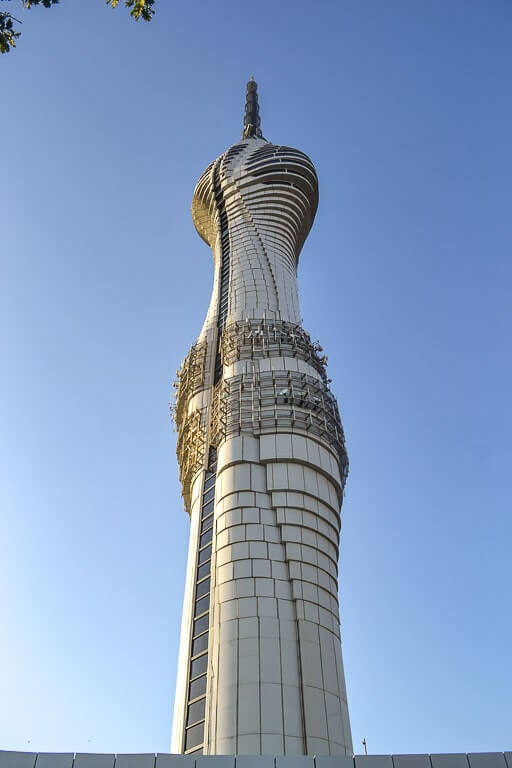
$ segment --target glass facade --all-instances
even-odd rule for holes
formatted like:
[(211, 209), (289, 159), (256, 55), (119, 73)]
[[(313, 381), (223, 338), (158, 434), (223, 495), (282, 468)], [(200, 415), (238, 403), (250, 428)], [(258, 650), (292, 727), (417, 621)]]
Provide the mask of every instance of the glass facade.
[(214, 516), (213, 511), (214, 505), (217, 459), (215, 448), (210, 448), (208, 467), (205, 475), (201, 507), (201, 515), (199, 531), (199, 546), (196, 569), (196, 577), (194, 601), (194, 615), (191, 640), (187, 708), (185, 722), (184, 752), (188, 754), (199, 754), (203, 753), (208, 659), (209, 617), (210, 595), (210, 575)]

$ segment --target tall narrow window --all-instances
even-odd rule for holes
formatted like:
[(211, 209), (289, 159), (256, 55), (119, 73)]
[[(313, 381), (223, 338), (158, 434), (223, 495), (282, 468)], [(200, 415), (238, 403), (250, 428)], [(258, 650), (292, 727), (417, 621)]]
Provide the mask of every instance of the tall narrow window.
[(202, 754), (204, 745), (204, 735), (208, 657), (210, 586), (210, 580), (213, 526), (213, 515), (217, 462), (216, 450), (212, 447), (209, 452), (208, 467), (205, 475), (200, 514), (199, 537), (199, 546), (196, 567), (194, 597), (194, 611), (190, 651), (190, 660), (187, 705), (185, 723), (184, 752), (188, 754)]

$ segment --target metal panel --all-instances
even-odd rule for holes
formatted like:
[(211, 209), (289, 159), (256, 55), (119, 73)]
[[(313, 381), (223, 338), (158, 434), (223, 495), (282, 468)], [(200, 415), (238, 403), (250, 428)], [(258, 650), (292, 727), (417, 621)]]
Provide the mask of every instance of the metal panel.
[(36, 768), (73, 768), (74, 753), (37, 753)]
[(115, 755), (108, 753), (103, 754), (97, 753), (77, 753), (75, 756), (74, 768), (114, 768)]
[(36, 760), (37, 753), (29, 752), (5, 751), (0, 751), (0, 768), (33, 768)]
[(195, 757), (191, 755), (171, 754), (165, 753), (157, 753), (156, 758), (156, 764), (155, 768), (195, 768)]
[(492, 752), (494, 753), (469, 753), (467, 757), (468, 757), (470, 768), (507, 768), (505, 758), (503, 753)]
[(314, 768), (314, 758), (309, 756), (276, 756), (276, 768)]
[(468, 764), (467, 755), (459, 753), (447, 754), (430, 754), (432, 768), (469, 768)]
[(230, 756), (205, 755), (196, 757), (196, 768), (235, 768), (235, 755)]
[(370, 755), (358, 756), (360, 755), (354, 757), (355, 763), (355, 768), (393, 768), (393, 763), (391, 755)]
[(244, 755), (240, 756), (236, 756), (236, 768), (274, 768), (275, 764), (275, 758), (272, 756), (261, 756)]
[(115, 762), (115, 768), (155, 768), (155, 760), (156, 758), (155, 753), (147, 753), (135, 754), (132, 753), (128, 754), (117, 754)]
[(397, 755), (392, 755), (392, 757), (394, 768), (431, 768), (430, 759), (429, 755), (413, 754), (401, 754)]
[(354, 768), (354, 760), (352, 757), (344, 756), (315, 756), (315, 768)]

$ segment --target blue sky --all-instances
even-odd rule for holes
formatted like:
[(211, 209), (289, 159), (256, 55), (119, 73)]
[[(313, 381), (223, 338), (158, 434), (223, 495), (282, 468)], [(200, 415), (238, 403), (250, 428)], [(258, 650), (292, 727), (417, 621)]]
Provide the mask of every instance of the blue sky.
[(241, 135), (245, 82), (251, 74), (258, 80), (264, 136), (306, 151), (317, 165), (321, 207), (301, 257), (299, 279), (304, 325), (325, 348), (347, 435), (351, 467), (345, 504), (341, 565), (341, 602), (347, 684), (355, 750), (365, 735), (370, 753), (504, 750), (512, 744), (511, 458), (511, 263), (512, 7), (508, 0), (333, 0), (255, 3), (159, 0), (152, 24), (134, 24), (123, 7), (113, 11), (100, 0), (62, 0), (59, 7), (21, 12), (15, 3), (3, 4), (25, 20), (17, 50), (2, 58), (2, 226), (0, 442), (0, 606), (0, 748), (85, 751), (168, 751), (189, 524), (181, 502), (168, 406), (174, 373), (203, 323), (212, 277), (211, 255), (194, 231), (189, 212), (192, 190), (203, 168)]

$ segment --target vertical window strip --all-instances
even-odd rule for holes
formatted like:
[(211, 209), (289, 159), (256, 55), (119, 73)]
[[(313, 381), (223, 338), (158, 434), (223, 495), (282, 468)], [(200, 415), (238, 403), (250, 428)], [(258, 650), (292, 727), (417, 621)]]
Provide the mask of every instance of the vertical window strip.
[(184, 753), (189, 754), (203, 753), (204, 743), (208, 654), (210, 587), (210, 579), (213, 527), (213, 514), (217, 461), (216, 448), (210, 447), (208, 465), (205, 477), (201, 502), (199, 535), (199, 548), (196, 566), (193, 621), (190, 651), (189, 674), (184, 739)]
[(220, 284), (218, 312), (217, 327), (217, 338), (214, 379), (214, 384), (218, 383), (222, 376), (222, 364), (220, 350), (220, 344), (221, 334), (227, 318), (229, 297), (230, 261), (229, 235), (228, 220), (219, 175), (218, 166), (215, 171), (214, 180), (216, 195), (216, 201), (218, 207), (221, 233), (221, 261)]

